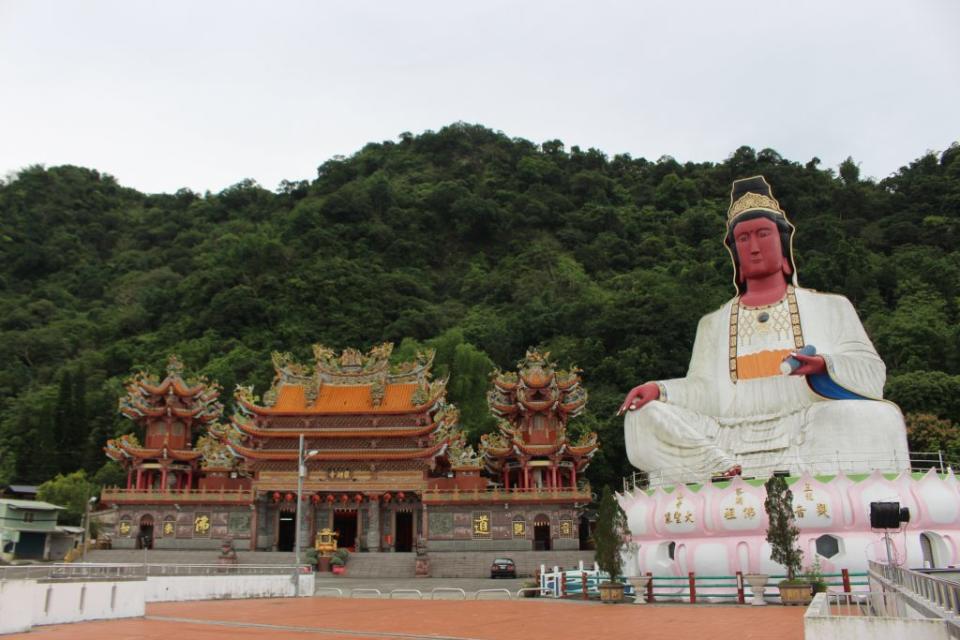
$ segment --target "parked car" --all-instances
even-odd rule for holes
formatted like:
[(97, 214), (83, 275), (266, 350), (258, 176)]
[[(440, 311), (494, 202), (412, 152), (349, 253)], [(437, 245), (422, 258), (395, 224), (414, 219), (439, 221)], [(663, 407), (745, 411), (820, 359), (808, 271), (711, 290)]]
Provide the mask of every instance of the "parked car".
[(492, 578), (504, 577), (511, 578), (516, 578), (516, 567), (514, 561), (509, 558), (496, 558), (491, 565), (490, 576)]

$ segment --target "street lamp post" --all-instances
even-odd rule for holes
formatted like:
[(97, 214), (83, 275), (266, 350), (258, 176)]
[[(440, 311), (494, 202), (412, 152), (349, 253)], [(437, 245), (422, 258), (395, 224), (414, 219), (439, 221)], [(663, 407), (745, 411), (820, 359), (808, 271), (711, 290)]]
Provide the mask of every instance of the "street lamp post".
[(295, 575), (294, 579), (295, 595), (300, 596), (299, 585), (301, 534), (301, 520), (303, 481), (307, 473), (306, 462), (307, 458), (316, 454), (317, 450), (304, 451), (304, 435), (301, 433), (299, 437), (298, 456), (298, 469), (297, 500), (295, 520)]
[(89, 539), (90, 531), (90, 512), (91, 508), (98, 500), (98, 496), (91, 496), (85, 504), (84, 523), (84, 532), (81, 549), (81, 562), (85, 561), (85, 554)]

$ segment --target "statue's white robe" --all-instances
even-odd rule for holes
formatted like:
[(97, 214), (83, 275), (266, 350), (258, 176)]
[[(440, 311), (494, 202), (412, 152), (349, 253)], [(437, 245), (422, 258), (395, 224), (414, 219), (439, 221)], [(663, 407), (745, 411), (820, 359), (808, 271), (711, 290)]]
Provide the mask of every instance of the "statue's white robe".
[(844, 297), (797, 288), (795, 292), (804, 341), (826, 359), (829, 380), (862, 399), (829, 399), (814, 392), (805, 377), (783, 375), (733, 381), (729, 370), (731, 301), (699, 322), (687, 377), (658, 382), (666, 396), (626, 415), (625, 435), (628, 457), (633, 465), (651, 474), (652, 481), (673, 482), (702, 481), (739, 463), (745, 475), (764, 476), (776, 470), (822, 473), (884, 471), (901, 471), (909, 467), (905, 425), (897, 405), (882, 400), (886, 370), (850, 302)]

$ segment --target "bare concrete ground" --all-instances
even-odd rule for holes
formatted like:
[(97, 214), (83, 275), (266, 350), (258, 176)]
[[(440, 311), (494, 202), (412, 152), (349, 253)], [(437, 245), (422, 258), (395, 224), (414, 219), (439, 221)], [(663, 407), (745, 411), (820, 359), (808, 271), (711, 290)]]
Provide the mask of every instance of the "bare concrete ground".
[(280, 600), (261, 599), (149, 604), (146, 618), (42, 627), (27, 634), (4, 636), (11, 639), (84, 640), (171, 640), (245, 640), (255, 638), (282, 640), (312, 638), (366, 640), (378, 639), (401, 640), (585, 640), (599, 637), (610, 640), (707, 638), (711, 640), (802, 640), (804, 608), (733, 606), (608, 605), (575, 601), (533, 600), (430, 601), (425, 600), (326, 598), (289, 598)]
[[(478, 591), (486, 589), (506, 589), (515, 594), (524, 582), (530, 581), (530, 578), (509, 579), (471, 578), (356, 578), (336, 576), (329, 574), (317, 574), (316, 587), (318, 596), (330, 595), (331, 591), (322, 591), (326, 588), (340, 588), (345, 596), (354, 589), (379, 589), (384, 596), (395, 589), (415, 589), (421, 591), (427, 598), (434, 588), (461, 588), (471, 597)], [(450, 597), (449, 594), (439, 594), (435, 597)]]

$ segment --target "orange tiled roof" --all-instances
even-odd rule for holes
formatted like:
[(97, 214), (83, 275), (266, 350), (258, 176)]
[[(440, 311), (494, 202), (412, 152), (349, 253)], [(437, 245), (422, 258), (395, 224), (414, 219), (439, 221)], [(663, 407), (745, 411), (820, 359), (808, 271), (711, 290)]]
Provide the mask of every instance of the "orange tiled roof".
[(258, 413), (269, 414), (290, 414), (371, 413), (398, 413), (418, 409), (412, 402), (412, 397), (417, 387), (417, 383), (397, 383), (386, 385), (383, 399), (379, 406), (373, 406), (370, 385), (337, 385), (323, 384), (313, 405), (308, 405), (304, 386), (287, 384), (280, 387), (274, 406), (268, 408), (246, 405)]
[(431, 422), (424, 426), (401, 427), (347, 428), (287, 429), (273, 427), (269, 428), (261, 428), (252, 423), (248, 423), (232, 420), (233, 424), (244, 433), (259, 438), (297, 438), (302, 434), (309, 438), (337, 438), (356, 437), (371, 438), (404, 437), (415, 437), (429, 434), (437, 429), (437, 424)]
[[(447, 442), (441, 442), (429, 447), (423, 448), (399, 449), (384, 449), (340, 450), (322, 451), (307, 457), (307, 461), (398, 460), (412, 460), (430, 458), (443, 454), (447, 446)], [(231, 450), (238, 456), (250, 460), (268, 460), (291, 461), (296, 462), (298, 455), (296, 450), (275, 450), (253, 449), (235, 443), (230, 445)]]

